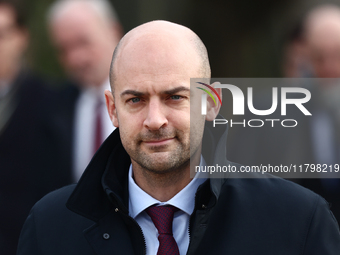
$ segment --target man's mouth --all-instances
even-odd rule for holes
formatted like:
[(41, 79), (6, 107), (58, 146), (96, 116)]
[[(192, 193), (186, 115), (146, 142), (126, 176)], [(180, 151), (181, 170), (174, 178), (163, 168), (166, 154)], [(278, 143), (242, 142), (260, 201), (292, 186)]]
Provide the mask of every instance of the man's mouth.
[(142, 141), (147, 145), (150, 146), (161, 146), (166, 145), (172, 142), (175, 138), (173, 137), (172, 138), (154, 139)]

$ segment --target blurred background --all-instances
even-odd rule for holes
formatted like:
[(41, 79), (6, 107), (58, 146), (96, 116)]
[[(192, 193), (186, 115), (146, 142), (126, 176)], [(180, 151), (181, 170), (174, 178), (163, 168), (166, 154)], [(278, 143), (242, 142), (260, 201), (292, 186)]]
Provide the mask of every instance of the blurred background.
[[(51, 27), (47, 23), (47, 13), (54, 0), (5, 0), (17, 4), (26, 16), (26, 24), (15, 21), (15, 15), (0, 1), (0, 255), (14, 255), (21, 227), (34, 203), (47, 193), (68, 184), (77, 182), (88, 162), (100, 144), (112, 130), (103, 101), (103, 90), (108, 87), (108, 62), (120, 37), (129, 30), (148, 21), (162, 19), (185, 25), (197, 33), (207, 47), (212, 71), (212, 77), (249, 78), (311, 77), (326, 78), (340, 77), (340, 8), (340, 0), (257, 0), (162, 0), (109, 0), (116, 10), (119, 20), (108, 18), (105, 22), (120, 24), (121, 28), (112, 29), (100, 22), (91, 9), (70, 8), (53, 21), (53, 35), (51, 40)], [(313, 99), (307, 108), (313, 112), (313, 118), (306, 118), (297, 112), (291, 112), (291, 117), (299, 120), (299, 126), (293, 129), (273, 128), (250, 129), (246, 128), (230, 128), (228, 146), (228, 158), (238, 163), (250, 165), (292, 163), (320, 163), (335, 164), (340, 162), (340, 86), (314, 86), (311, 90)], [(295, 181), (317, 192), (330, 202), (336, 217), (340, 219), (340, 179), (311, 180)], [(268, 109), (271, 104), (271, 90), (260, 84), (254, 89), (256, 109)], [(303, 25), (309, 12), (321, 4), (335, 4), (310, 18), (308, 34)], [(224, 92), (223, 115), (230, 120), (232, 102), (230, 93)], [(77, 37), (79, 31), (86, 32), (87, 37)], [(245, 119), (255, 118), (246, 114)], [(112, 41), (103, 38), (115, 38)]]
[[(212, 69), (212, 77), (283, 77), (282, 64), (285, 42), (307, 12), (316, 5), (324, 3), (333, 3), (340, 4), (340, 1), (308, 0), (279, 0), (275, 1), (265, 0), (254, 1), (248, 0), (237, 1), (209, 0), (167, 0), (163, 1), (149, 0), (128, 0), (122, 1), (110, 0), (115, 7), (125, 32), (140, 24), (151, 20), (164, 19), (185, 25), (195, 31), (201, 38), (207, 47), (209, 53)], [(38, 0), (26, 1), (22, 0), (22, 4), (29, 13), (29, 27), (31, 34), (31, 42), (28, 55), (29, 63), (40, 73), (60, 78), (63, 74), (48, 39), (45, 19), (47, 9), (54, 0)]]

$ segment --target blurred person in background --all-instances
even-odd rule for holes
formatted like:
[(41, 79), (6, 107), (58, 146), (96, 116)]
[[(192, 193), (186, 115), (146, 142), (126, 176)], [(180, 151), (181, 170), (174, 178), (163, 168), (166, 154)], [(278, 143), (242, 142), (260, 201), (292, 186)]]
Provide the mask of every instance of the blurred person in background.
[(54, 143), (54, 131), (53, 124), (49, 122), (49, 103), (53, 95), (44, 82), (30, 71), (24, 60), (24, 55), (29, 43), (29, 34), (25, 22), (25, 14), (20, 6), (13, 1), (0, 0), (0, 255), (14, 255), (21, 228), (33, 204), (50, 191), (65, 185), (69, 183), (68, 174), (58, 169), (58, 164), (53, 155), (57, 155), (59, 146)]
[[(306, 126), (309, 136), (308, 140), (302, 141), (310, 144), (310, 152), (312, 160), (316, 163), (332, 165), (336, 164), (340, 164), (340, 66), (340, 10), (339, 6), (333, 5), (322, 5), (312, 10), (308, 15), (305, 21), (304, 28), (304, 38), (307, 52), (314, 78), (335, 78), (333, 79), (326, 79), (313, 82), (314, 87), (311, 90), (314, 95), (314, 100), (311, 108), (313, 115)], [(332, 179), (328, 178), (312, 179), (302, 179), (301, 184), (306, 187), (311, 189), (326, 198), (332, 206), (333, 211), (339, 222), (340, 219), (340, 182), (339, 175), (335, 174)]]
[[(230, 159), (249, 165), (269, 164), (273, 165), (308, 164), (325, 164), (333, 166), (340, 163), (340, 56), (340, 7), (333, 5), (322, 5), (311, 10), (304, 20), (300, 38), (296, 41), (299, 54), (299, 61), (292, 64), (292, 68), (288, 68), (285, 75), (291, 78), (328, 78), (326, 79), (307, 79), (301, 84), (311, 91), (312, 98), (305, 106), (313, 115), (309, 117), (302, 115), (299, 109), (295, 107), (287, 111), (291, 118), (298, 121), (297, 127), (292, 128), (274, 127), (276, 128), (266, 127), (258, 129), (246, 128), (242, 129), (230, 143)], [(320, 173), (320, 178), (312, 179), (301, 179), (295, 180), (300, 184), (314, 191), (322, 196), (331, 204), (331, 208), (336, 218), (340, 221), (340, 183), (338, 173), (328, 173), (324, 174)], [(301, 63), (301, 59), (304, 63), (304, 69), (309, 72), (300, 72), (297, 63)], [(275, 113), (269, 117), (276, 119), (282, 118), (279, 113)], [(270, 99), (267, 95), (262, 101)]]
[(313, 69), (314, 77), (321, 78), (340, 78), (340, 7), (333, 5), (323, 5), (325, 6), (320, 6), (312, 10), (307, 16), (304, 26), (304, 38), (308, 55)]
[(74, 181), (78, 181), (80, 177), (93, 155), (101, 144), (106, 138), (115, 128), (110, 121), (106, 111), (104, 96), (104, 90), (109, 88), (109, 68), (112, 54), (117, 44), (122, 36), (122, 30), (115, 11), (111, 4), (106, 0), (59, 0), (52, 5), (49, 11), (48, 16), (49, 30), (52, 42), (57, 50), (60, 61), (65, 70), (75, 85), (68, 88), (62, 96), (62, 103), (60, 111), (60, 117), (64, 122), (64, 137), (68, 138), (69, 144), (66, 149), (70, 156), (68, 160), (72, 169)]

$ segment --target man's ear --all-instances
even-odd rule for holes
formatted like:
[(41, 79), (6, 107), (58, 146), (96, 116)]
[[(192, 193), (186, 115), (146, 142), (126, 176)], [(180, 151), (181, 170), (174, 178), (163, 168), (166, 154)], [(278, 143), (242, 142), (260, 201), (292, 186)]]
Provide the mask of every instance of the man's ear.
[(119, 127), (118, 122), (117, 114), (116, 109), (116, 107), (113, 95), (111, 91), (109, 90), (105, 90), (105, 96), (106, 104), (109, 116), (111, 120), (111, 121), (115, 127)]
[[(215, 119), (219, 112), (221, 107), (221, 104), (218, 98), (215, 93), (212, 93), (213, 97), (214, 95), (215, 102), (214, 101), (209, 95), (207, 98), (207, 110), (206, 117), (205, 117), (207, 121), (212, 121)], [(217, 88), (215, 89), (221, 100), (222, 102), (222, 90), (221, 88)], [(218, 82), (216, 82), (210, 85), (214, 88), (216, 84), (221, 84)], [(214, 103), (216, 102), (216, 104)]]

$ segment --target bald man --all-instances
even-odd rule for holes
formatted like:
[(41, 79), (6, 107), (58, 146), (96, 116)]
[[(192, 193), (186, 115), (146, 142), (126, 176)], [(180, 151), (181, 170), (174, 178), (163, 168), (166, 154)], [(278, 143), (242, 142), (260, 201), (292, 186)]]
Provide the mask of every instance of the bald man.
[(59, 59), (66, 72), (75, 85), (67, 89), (62, 95), (60, 107), (61, 119), (64, 120), (68, 129), (64, 131), (64, 136), (70, 137), (68, 140), (69, 144), (67, 150), (69, 150), (73, 181), (78, 181), (83, 171), (97, 149), (106, 138), (115, 128), (107, 117), (107, 113), (105, 105), (104, 93), (105, 89), (109, 89), (109, 68), (113, 51), (122, 35), (121, 27), (117, 16), (111, 4), (106, 0), (59, 0), (54, 2), (49, 11), (48, 18), (49, 29), (51, 40), (57, 51)]
[[(208, 100), (206, 115), (200, 115), (201, 90), (190, 88), (190, 77), (210, 79), (210, 68), (206, 48), (196, 34), (186, 27), (164, 21), (154, 21), (139, 26), (125, 35), (116, 48), (111, 65), (111, 91), (105, 91), (107, 109), (112, 123), (118, 127), (103, 144), (88, 166), (78, 184), (61, 189), (46, 196), (34, 206), (23, 229), (17, 255), (32, 254), (48, 255), (61, 254), (149, 254), (294, 254), (338, 254), (340, 250), (339, 228), (326, 203), (321, 197), (293, 183), (277, 178), (235, 178), (208, 178), (201, 172), (190, 178), (190, 167), (221, 164), (239, 169), (239, 165), (225, 159), (227, 131), (225, 127), (214, 129), (210, 121), (216, 118), (221, 105)], [(202, 140), (207, 137), (210, 143), (202, 145)]]

